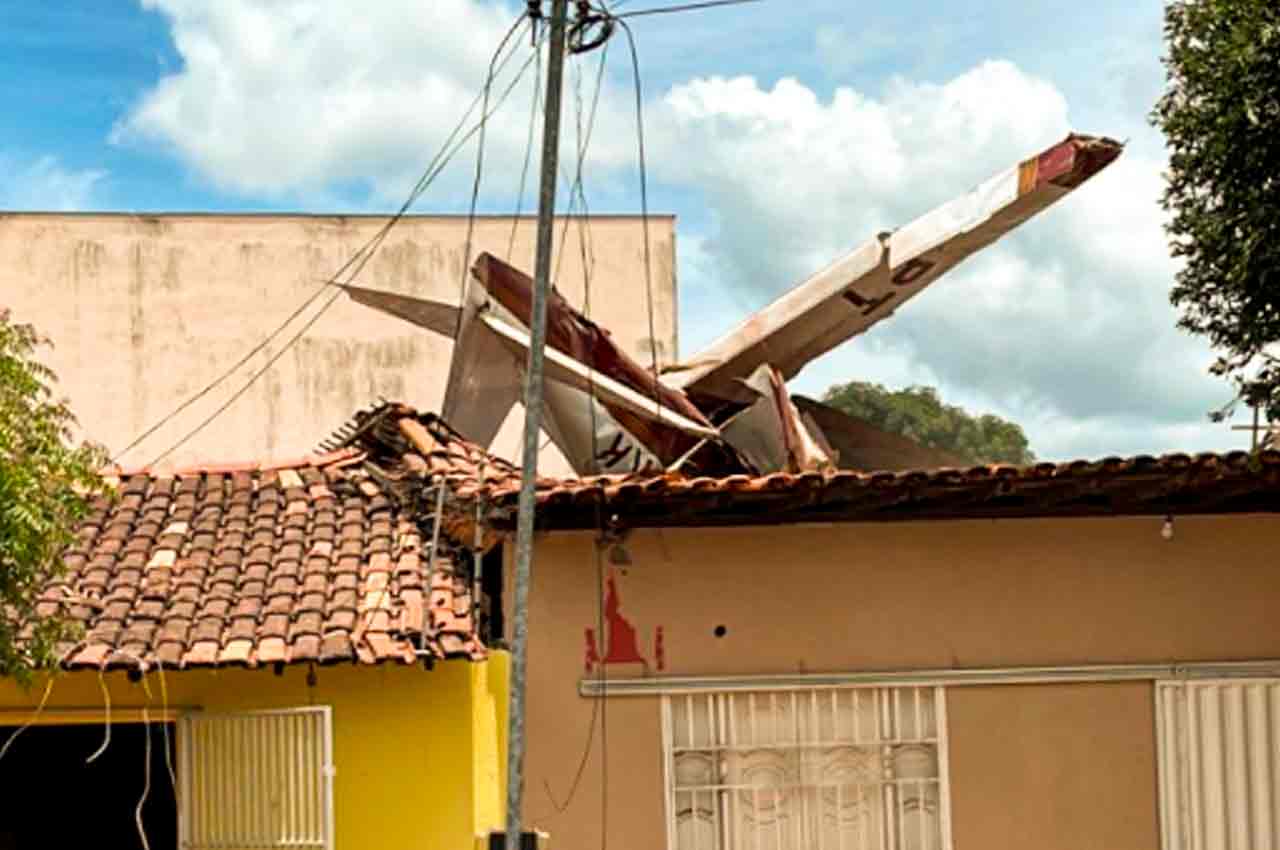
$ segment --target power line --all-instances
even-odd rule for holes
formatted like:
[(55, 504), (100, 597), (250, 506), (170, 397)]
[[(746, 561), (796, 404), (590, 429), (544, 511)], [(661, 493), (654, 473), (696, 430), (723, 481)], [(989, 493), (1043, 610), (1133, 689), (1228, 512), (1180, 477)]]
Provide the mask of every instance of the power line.
[[(763, 0), (707, 0), (707, 2), (688, 3), (667, 7), (661, 7), (637, 10), (613, 16), (620, 23), (622, 19), (636, 17), (692, 11), (727, 6), (740, 5), (751, 3), (763, 2)], [(622, 5), (628, 0), (620, 0), (614, 8)]]
[[(206, 396), (263, 350), (286, 328), (320, 298), (328, 287), (338, 283), (340, 278), (349, 268), (377, 246), (425, 190), (438, 171), (437, 165), (480, 102), (482, 97), (478, 94), (415, 185), (406, 200), (383, 228), (362, 245), (336, 272), (327, 279), (296, 309), (279, 325), (234, 364), (199, 391), (145, 431), (113, 456), (111, 463), (115, 464), (126, 454), (195, 403)], [(512, 26), (495, 52), (495, 58), (500, 54), (524, 19), (522, 15)], [(513, 49), (504, 59), (498, 69), (499, 74), (516, 53)], [(347, 279), (348, 284), (356, 276), (357, 271)], [(171, 448), (161, 458), (171, 453)]]
[[(627, 37), (633, 69), (638, 147), (638, 156), (644, 249), (647, 312), (652, 372), (656, 382), (659, 373), (652, 287), (652, 267), (647, 194), (647, 176), (641, 79), (637, 47), (632, 29), (626, 21), (619, 19), (619, 23)], [(656, 405), (662, 405), (655, 381), (654, 397)]]
[[(521, 79), (533, 60), (532, 55), (519, 70), (512, 82), (502, 94), (493, 109), (483, 113), (478, 123), (455, 143), (454, 139), (483, 97), (483, 93), (478, 95), (415, 186), (406, 200), (392, 218), (339, 270), (339, 275), (355, 262), (356, 266), (346, 280), (348, 284), (357, 277), (393, 228), (408, 210), (439, 175), (465, 143), (480, 130), (491, 116), (498, 111)], [(259, 369), (253, 373), (241, 388), (204, 420), (150, 463), (156, 465), (199, 433), (233, 404), (308, 331), (342, 294), (342, 289), (337, 289), (295, 335)], [(495, 56), (503, 50), (524, 20), (523, 15), (511, 28), (500, 44)], [(336, 275), (321, 287), (309, 301), (314, 301), (325, 288), (338, 283)], [(514, 48), (497, 68), (499, 74), (516, 52)], [(184, 407), (180, 408), (164, 420), (172, 419)], [(269, 343), (270, 338), (256, 349), (261, 350)]]

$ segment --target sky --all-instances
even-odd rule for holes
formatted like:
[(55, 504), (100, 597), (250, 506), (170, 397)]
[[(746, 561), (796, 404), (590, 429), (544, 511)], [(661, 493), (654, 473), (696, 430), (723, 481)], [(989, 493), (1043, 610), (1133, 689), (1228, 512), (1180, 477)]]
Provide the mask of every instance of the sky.
[[(744, 317), (879, 231), (892, 229), (1077, 130), (1128, 141), (1122, 159), (1057, 206), (959, 267), (875, 328), (816, 361), (790, 383), (793, 391), (819, 396), (832, 383), (854, 380), (936, 386), (945, 401), (1021, 423), (1039, 457), (1049, 459), (1242, 448), (1249, 438), (1206, 416), (1231, 398), (1230, 387), (1207, 371), (1214, 354), (1203, 341), (1179, 331), (1167, 295), (1177, 268), (1167, 249), (1159, 199), (1167, 153), (1147, 117), (1163, 86), (1160, 0), (972, 0), (876, 2), (765, 0), (731, 8), (634, 18), (650, 211), (677, 215), (682, 353), (693, 354)], [(478, 94), (495, 49), (524, 5), (513, 0), (63, 0), (57, 4), (0, 0), (0, 92), (9, 106), (0, 113), (0, 210), (389, 212), (395, 209)], [(579, 126), (591, 127), (582, 167), (591, 212), (638, 213), (640, 190), (633, 65), (621, 33), (607, 50), (573, 58), (567, 71), (564, 168), (575, 169)], [(510, 213), (517, 202), (536, 86), (527, 36), (495, 82), (479, 206), (482, 212)], [(461, 149), (413, 209), (419, 212), (465, 212), (471, 197), (476, 139)], [(619, 13), (670, 4), (675, 0), (622, 0)], [(534, 204), (529, 180), (522, 209)]]

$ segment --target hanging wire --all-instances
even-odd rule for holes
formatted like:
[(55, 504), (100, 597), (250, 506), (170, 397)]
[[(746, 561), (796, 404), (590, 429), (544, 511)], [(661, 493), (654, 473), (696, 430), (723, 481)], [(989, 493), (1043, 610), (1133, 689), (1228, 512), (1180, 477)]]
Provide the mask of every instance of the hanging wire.
[[(636, 44), (632, 28), (623, 20), (619, 19), (620, 26), (626, 34), (631, 56), (634, 82), (640, 187), (646, 285), (646, 300), (652, 372), (656, 382), (659, 372), (652, 286), (652, 267), (647, 190), (646, 148), (645, 148), (641, 75)], [(654, 387), (654, 399), (660, 410), (662, 404), (657, 382)]]
[(105, 730), (104, 739), (100, 747), (91, 755), (87, 758), (85, 764), (90, 764), (103, 754), (109, 746), (111, 739), (112, 725), (110, 693), (106, 684), (103, 670), (100, 668), (98, 672), (99, 683), (104, 700), (104, 722)]
[(510, 262), (520, 218), (534, 143), (534, 134), (542, 96), (541, 91), (542, 74), (541, 55), (540, 50), (535, 56), (534, 94), (532, 98), (525, 154), (523, 162), (515, 211), (513, 215), (506, 256), (506, 261)]
[[(423, 175), (411, 196), (392, 219), (373, 237), (371, 249), (365, 252), (345, 282), (349, 284), (360, 273), (389, 233), (394, 224), (399, 221), (410, 206), (446, 167), (461, 147), (475, 135), (489, 118), (498, 111), (534, 60), (532, 55), (520, 69), (512, 82), (501, 95), (492, 110), (481, 116), (480, 122), (450, 148), (442, 148), (431, 168)], [(175, 451), (199, 433), (233, 404), (290, 349), (295, 345), (344, 292), (339, 288), (331, 296), (297, 333), (259, 369), (253, 373), (241, 388), (209, 416), (168, 449), (150, 462), (153, 466)]]
[[(763, 2), (763, 0), (706, 0), (706, 2), (701, 2), (682, 4), (666, 7), (660, 7), (637, 10), (613, 16), (619, 23), (623, 19), (637, 17), (699, 10), (726, 6), (743, 5), (749, 3)], [(620, 0), (614, 8), (622, 5), (628, 0)]]
[[(279, 325), (234, 364), (195, 394), (154, 424), (114, 455), (111, 462), (115, 464), (126, 454), (232, 376), (264, 349), (313, 304), (353, 266), (359, 264), (358, 268), (348, 276), (345, 282), (350, 283), (385, 239), (390, 230), (399, 222), (448, 162), (461, 144), (470, 138), (471, 132), (455, 146), (454, 141), (483, 99), (483, 91), (471, 103), (432, 161), (412, 189), (406, 200), (385, 225), (368, 240), (329, 278), (323, 281), (311, 295)], [(523, 16), (515, 22), (502, 41), (494, 55), (500, 55), (524, 19)], [(518, 52), (513, 48), (498, 67), (499, 74)], [(204, 427), (203, 425), (158, 458), (163, 458)], [(322, 312), (336, 300), (336, 295), (321, 308)], [(260, 372), (250, 379), (250, 383), (257, 379)], [(296, 338), (287, 344), (286, 348), (291, 347)]]
[(9, 736), (0, 750), (0, 762), (4, 758), (16, 739), (36, 723), (43, 712), (53, 689), (54, 677), (50, 675), (40, 701), (30, 717)]
[[(512, 27), (491, 59), (488, 71), (482, 91), (482, 109), (473, 185), (469, 208), (465, 245), (459, 285), (459, 306), (465, 301), (467, 279), (470, 265), (477, 205), (483, 176), (484, 159), (489, 99), (495, 77), (495, 65), (502, 49), (517, 29), (520, 21)], [(461, 329), (463, 311), (459, 310), (455, 325), (455, 340)], [(534, 52), (540, 51), (536, 34), (534, 40)]]

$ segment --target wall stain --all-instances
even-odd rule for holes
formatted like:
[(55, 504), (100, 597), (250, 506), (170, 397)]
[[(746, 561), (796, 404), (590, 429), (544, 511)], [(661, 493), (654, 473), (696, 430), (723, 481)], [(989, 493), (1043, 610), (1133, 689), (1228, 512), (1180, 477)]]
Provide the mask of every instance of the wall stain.
[(132, 374), (131, 379), (131, 413), (133, 429), (139, 431), (146, 426), (147, 394), (147, 376), (148, 358), (145, 350), (146, 338), (146, 317), (144, 305), (144, 275), (143, 242), (134, 242), (130, 258), (131, 264), (128, 287), (130, 361)]

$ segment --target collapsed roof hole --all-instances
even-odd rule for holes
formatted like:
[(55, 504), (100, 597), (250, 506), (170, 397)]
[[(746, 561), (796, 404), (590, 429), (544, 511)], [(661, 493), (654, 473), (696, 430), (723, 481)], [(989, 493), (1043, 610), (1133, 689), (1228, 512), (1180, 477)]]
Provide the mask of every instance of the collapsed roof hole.
[(724, 625), (718, 625), (714, 628), (713, 632), (716, 638), (723, 638), (727, 633), (727, 627)]

